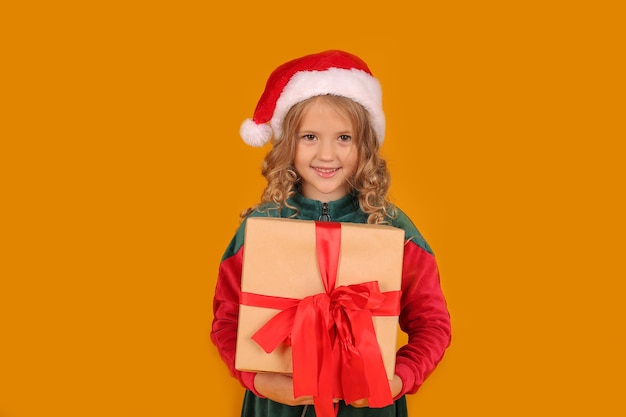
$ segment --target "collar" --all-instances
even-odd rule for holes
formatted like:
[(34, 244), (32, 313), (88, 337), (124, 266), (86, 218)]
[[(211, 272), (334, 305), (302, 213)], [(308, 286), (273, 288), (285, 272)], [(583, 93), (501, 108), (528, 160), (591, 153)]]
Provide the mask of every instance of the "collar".
[[(288, 203), (298, 208), (300, 213), (294, 218), (310, 220), (318, 220), (325, 211), (326, 208), (331, 221), (355, 221), (356, 219), (364, 216), (364, 212), (361, 212), (358, 199), (355, 193), (351, 193), (338, 200), (323, 203), (320, 201), (307, 198), (298, 192), (292, 197), (288, 199)], [(282, 217), (287, 217), (293, 213), (293, 209), (283, 208)]]

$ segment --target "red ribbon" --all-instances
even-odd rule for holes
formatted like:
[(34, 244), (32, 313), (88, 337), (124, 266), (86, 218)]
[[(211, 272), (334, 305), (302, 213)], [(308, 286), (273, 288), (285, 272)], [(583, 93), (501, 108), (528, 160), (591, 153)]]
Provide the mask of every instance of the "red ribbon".
[(372, 316), (398, 316), (400, 308), (400, 291), (381, 292), (376, 281), (352, 285), (335, 287), (341, 240), (341, 224), (337, 222), (316, 222), (316, 247), (321, 277), (326, 292), (299, 299), (269, 296), (250, 293), (241, 293), (241, 304), (282, 310), (258, 330), (252, 337), (268, 354), (283, 342), (292, 345), (293, 376), (295, 397), (313, 395), (316, 414), (321, 417), (331, 417), (337, 413), (332, 399), (341, 398), (347, 403), (367, 397), (370, 407), (385, 407), (393, 402), (387, 376), (373, 326)]

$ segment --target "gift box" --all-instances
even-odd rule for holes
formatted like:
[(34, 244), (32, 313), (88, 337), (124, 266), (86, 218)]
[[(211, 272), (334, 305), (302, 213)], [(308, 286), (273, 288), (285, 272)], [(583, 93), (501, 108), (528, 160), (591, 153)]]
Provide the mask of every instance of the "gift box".
[[(323, 396), (321, 392), (350, 401), (366, 397), (382, 406), (391, 403), (388, 380), (394, 376), (404, 241), (404, 231), (391, 226), (269, 218), (248, 218), (246, 225), (235, 367), (242, 371), (293, 373), (296, 396), (304, 395)], [(373, 391), (382, 391), (377, 400)]]

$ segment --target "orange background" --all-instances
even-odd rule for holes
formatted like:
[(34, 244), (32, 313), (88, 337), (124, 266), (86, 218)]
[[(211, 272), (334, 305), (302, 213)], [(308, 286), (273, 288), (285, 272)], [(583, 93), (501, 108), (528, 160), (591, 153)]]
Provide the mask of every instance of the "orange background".
[(269, 72), (287, 59), (330, 48), (346, 49), (363, 57), (382, 83), (389, 130), (383, 150), (393, 174), (392, 197), (412, 218), (437, 253), (453, 323), (453, 344), (436, 372), (409, 402), (411, 416), (625, 415), (624, 304), (624, 125), (624, 15), (615, 2), (541, 1), (408, 2), (371, 4), (320, 0), (314, 3), (275, 2), (23, 2), (2, 6), (0, 17), (1, 69), (0, 157), (2, 210), (0, 276), (0, 416), (238, 416), (243, 390), (227, 373), (209, 339), (212, 298), (219, 258), (237, 226), (239, 211), (256, 202), (264, 183), (258, 171), (266, 149), (247, 148), (237, 136), (240, 122), (251, 115)]

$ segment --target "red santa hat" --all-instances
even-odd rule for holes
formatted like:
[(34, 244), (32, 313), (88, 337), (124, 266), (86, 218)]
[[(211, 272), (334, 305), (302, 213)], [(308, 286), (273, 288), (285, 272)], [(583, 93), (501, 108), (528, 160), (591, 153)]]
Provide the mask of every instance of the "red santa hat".
[(385, 130), (385, 118), (382, 106), (382, 91), (379, 81), (373, 76), (366, 63), (358, 57), (343, 51), (331, 50), (309, 55), (286, 62), (273, 71), (266, 84), (265, 89), (256, 107), (253, 117), (244, 121), (240, 129), (240, 134), (246, 144), (257, 147), (263, 146), (272, 136), (280, 138), (283, 119), (292, 106), (311, 97), (322, 95), (334, 95), (346, 97), (362, 105), (367, 111), (378, 141), (383, 142)]

